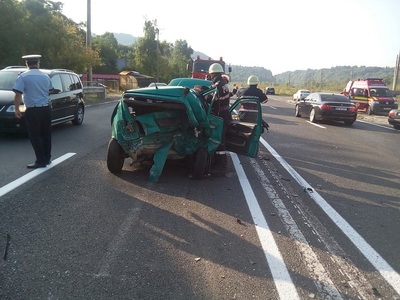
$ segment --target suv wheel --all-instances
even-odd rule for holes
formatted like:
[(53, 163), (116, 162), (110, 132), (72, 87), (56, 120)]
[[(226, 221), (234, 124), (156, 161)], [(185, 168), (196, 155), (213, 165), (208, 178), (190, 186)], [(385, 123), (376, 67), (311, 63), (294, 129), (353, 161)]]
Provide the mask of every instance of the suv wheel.
[(76, 125), (81, 125), (83, 121), (84, 117), (84, 109), (82, 105), (79, 105), (75, 114), (75, 118), (72, 121), (73, 124)]

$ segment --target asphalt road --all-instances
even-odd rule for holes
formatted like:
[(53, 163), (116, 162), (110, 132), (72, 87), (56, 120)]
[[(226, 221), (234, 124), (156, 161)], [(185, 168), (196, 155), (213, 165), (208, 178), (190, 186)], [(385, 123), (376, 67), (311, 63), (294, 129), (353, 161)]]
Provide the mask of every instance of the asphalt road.
[(171, 162), (167, 164), (157, 184), (148, 181), (149, 165), (130, 166), (127, 158), (122, 174), (117, 176), (108, 172), (105, 161), (110, 133), (110, 116), (116, 102), (87, 107), (84, 123), (80, 126), (65, 124), (53, 127), (53, 164), (51, 168), (32, 171), (25, 168), (34, 158), (29, 142), (25, 137), (0, 136), (0, 248), (2, 255), (0, 262), (0, 299), (400, 299), (400, 236), (400, 186), (399, 133), (378, 118), (373, 123), (357, 122), (351, 127), (338, 124), (311, 124), (305, 119), (294, 117), (294, 107), (289, 97), (269, 96), (270, 100), (263, 108), (264, 116), (270, 125), (270, 132), (262, 135), (259, 158), (253, 159), (230, 154), (229, 171), (226, 177), (195, 181), (187, 178), (185, 166)]

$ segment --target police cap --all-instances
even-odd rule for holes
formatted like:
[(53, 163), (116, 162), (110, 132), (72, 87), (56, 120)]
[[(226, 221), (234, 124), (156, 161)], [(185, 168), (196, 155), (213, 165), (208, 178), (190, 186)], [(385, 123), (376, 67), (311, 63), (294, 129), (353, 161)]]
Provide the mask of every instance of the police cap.
[(34, 64), (39, 62), (41, 57), (41, 55), (35, 54), (31, 55), (26, 55), (22, 56), (23, 60), (24, 58), (26, 62), (28, 64)]

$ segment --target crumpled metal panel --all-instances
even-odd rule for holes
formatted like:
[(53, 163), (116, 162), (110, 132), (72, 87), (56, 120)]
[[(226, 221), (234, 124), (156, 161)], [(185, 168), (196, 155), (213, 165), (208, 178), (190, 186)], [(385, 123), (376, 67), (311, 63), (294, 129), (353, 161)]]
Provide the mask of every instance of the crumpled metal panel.
[[(172, 153), (177, 157), (183, 158), (187, 155), (193, 154), (201, 147), (206, 147), (210, 153), (214, 153), (221, 141), (223, 122), (221, 118), (209, 114), (198, 98), (195, 92), (187, 89), (174, 87), (174, 91), (168, 91), (159, 96), (160, 101), (164, 99), (171, 103), (175, 102), (184, 104), (186, 110), (170, 110), (158, 111), (142, 114), (136, 116), (122, 98), (114, 110), (112, 116), (112, 135), (118, 142), (129, 156), (134, 160), (139, 159), (142, 154), (153, 155), (153, 165), (150, 171), (150, 180), (154, 182), (158, 181), (164, 167), (166, 160)], [(148, 91), (149, 89), (128, 91), (125, 96), (132, 96), (144, 99), (148, 98), (154, 101), (154, 107), (157, 107), (157, 95)], [(136, 102), (132, 102), (133, 107)]]

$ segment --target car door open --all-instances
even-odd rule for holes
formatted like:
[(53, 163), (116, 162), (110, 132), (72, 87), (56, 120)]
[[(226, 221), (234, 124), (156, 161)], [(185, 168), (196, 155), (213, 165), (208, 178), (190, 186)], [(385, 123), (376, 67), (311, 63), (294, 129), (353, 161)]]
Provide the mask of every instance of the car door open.
[(231, 120), (229, 123), (226, 134), (226, 146), (227, 150), (241, 155), (252, 157), (256, 157), (259, 149), (259, 139), (262, 133), (262, 112), (260, 102), (258, 98), (250, 97), (242, 97), (237, 100), (230, 106)]

